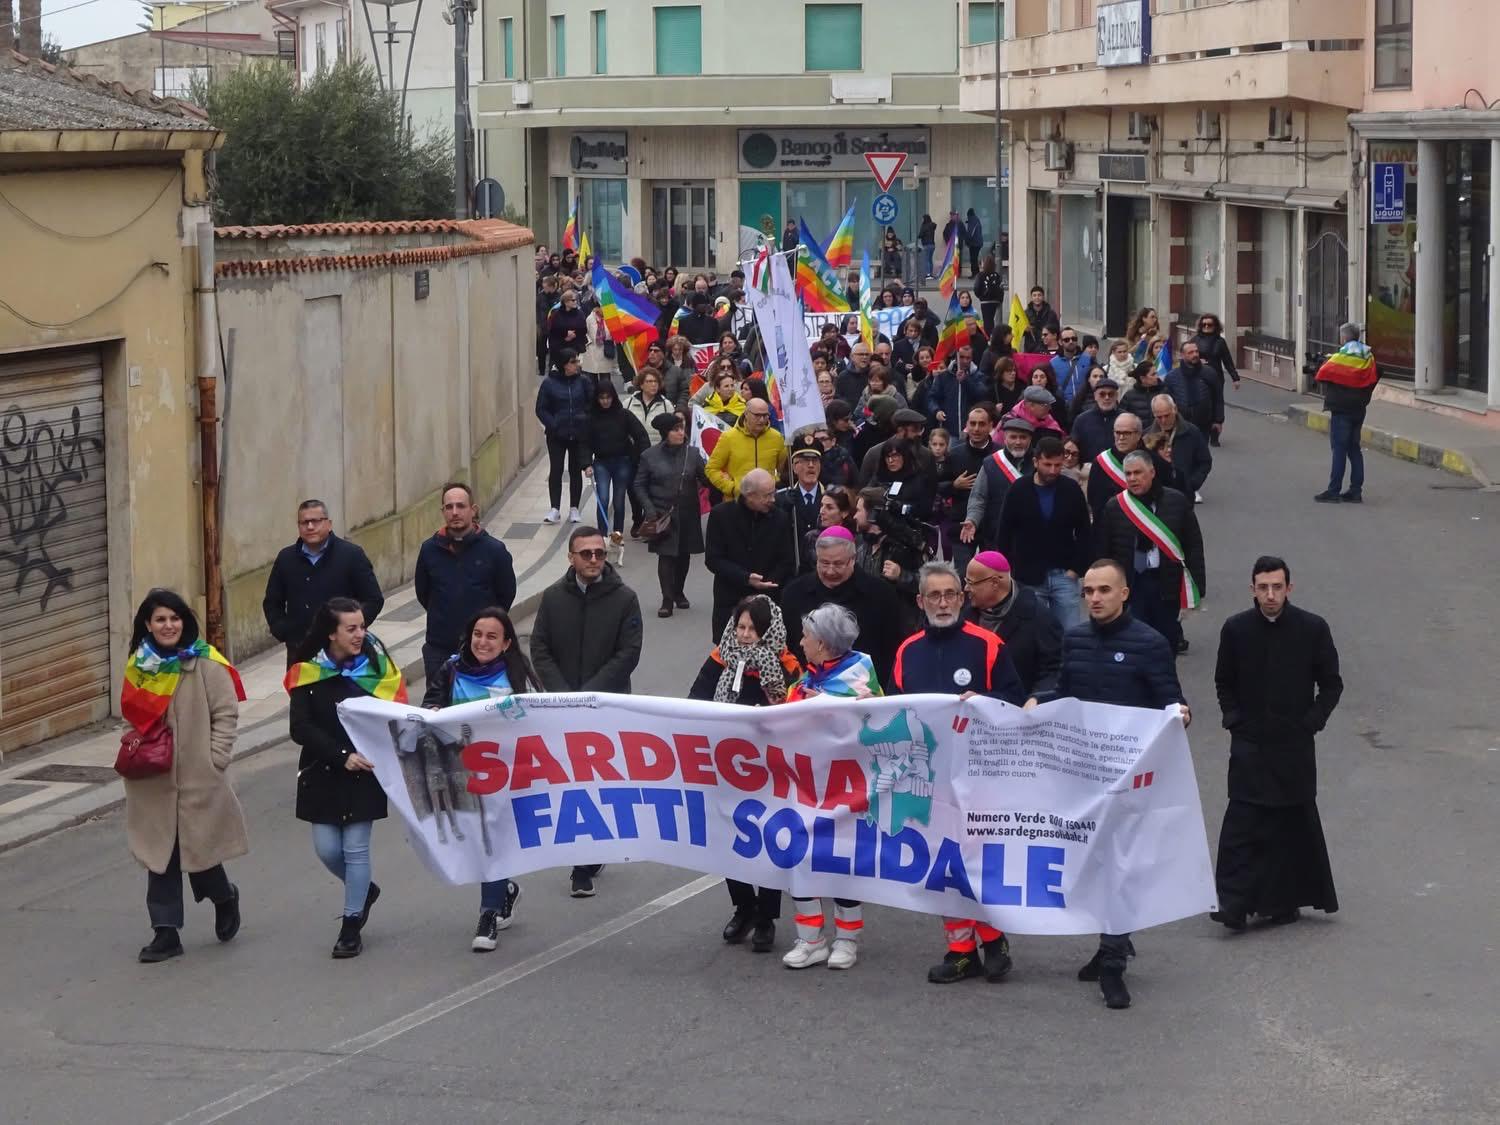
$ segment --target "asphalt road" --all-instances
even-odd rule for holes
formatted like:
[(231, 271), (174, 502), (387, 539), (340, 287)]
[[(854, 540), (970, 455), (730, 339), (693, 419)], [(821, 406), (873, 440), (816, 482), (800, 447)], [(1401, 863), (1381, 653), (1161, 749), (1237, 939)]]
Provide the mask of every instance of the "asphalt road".
[[(478, 894), (426, 877), (391, 820), (375, 830), (375, 875), (386, 889), (357, 961), (331, 961), (339, 896), (291, 812), (294, 751), (284, 746), (249, 760), (235, 778), (252, 826), (253, 853), (230, 869), (243, 892), (245, 929), (229, 947), (212, 940), (210, 907), (190, 907), (186, 956), (158, 966), (136, 964), (135, 951), (148, 937), (141, 872), (126, 852), (117, 814), (0, 857), (4, 1005), (0, 1010), (0, 1121), (55, 1123), (573, 1122), (1080, 1122), (1493, 1122), (1500, 1118), (1498, 779), (1500, 751), (1492, 684), (1500, 648), (1487, 582), (1495, 567), (1500, 500), (1437, 473), (1374, 456), (1362, 509), (1312, 505), (1325, 473), (1325, 448), (1314, 434), (1236, 414), (1201, 509), (1210, 559), (1209, 601), (1187, 626), (1194, 647), (1180, 666), (1197, 718), (1191, 733), (1211, 842), (1222, 814), (1226, 748), (1210, 683), (1218, 621), (1248, 603), (1248, 564), (1261, 551), (1284, 553), (1293, 566), (1297, 601), (1328, 616), (1341, 649), (1348, 692), (1320, 744), (1323, 810), (1343, 911), (1237, 937), (1199, 917), (1137, 935), (1131, 1011), (1106, 1012), (1095, 987), (1073, 979), (1093, 940), (1015, 937), (1016, 970), (1004, 985), (930, 986), (924, 971), (943, 951), (937, 919), (870, 907), (860, 964), (850, 973), (798, 972), (718, 940), (728, 901), (717, 881), (652, 864), (607, 869), (594, 900), (569, 900), (563, 871), (527, 876), (515, 923), (493, 955), (468, 953)], [(662, 624), (653, 617), (651, 561), (637, 549), (627, 569), (648, 607), (648, 647), (639, 690), (681, 695), (707, 651), (707, 581), (694, 573), (695, 610)]]

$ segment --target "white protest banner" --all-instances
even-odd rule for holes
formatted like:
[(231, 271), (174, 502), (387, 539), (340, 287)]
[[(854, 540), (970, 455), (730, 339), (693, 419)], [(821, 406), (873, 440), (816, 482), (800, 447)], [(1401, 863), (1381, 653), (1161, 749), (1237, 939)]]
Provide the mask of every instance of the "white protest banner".
[(692, 425), (689, 442), (701, 452), (705, 460), (711, 455), (720, 437), (729, 428), (715, 416), (694, 403), (692, 407)]
[(766, 364), (779, 384), (783, 432), (790, 435), (805, 426), (825, 425), (825, 414), (805, 337), (805, 322), (799, 327), (801, 309), (784, 255), (773, 254), (769, 256), (770, 282), (766, 292), (753, 285), (747, 292), (759, 326)]
[(912, 307), (898, 305), (890, 307), (878, 307), (874, 310), (873, 317), (877, 333), (885, 336), (894, 343), (900, 336), (901, 325), (912, 313)]
[(1195, 777), (1183, 726), (1174, 709), (1161, 712), (1063, 700), (1025, 711), (986, 699), (916, 696), (857, 701), (822, 698), (764, 709), (643, 696), (551, 693), (472, 703), (436, 712), (364, 698), (340, 704), (340, 717), (359, 751), (368, 757), (415, 849), (434, 872), (451, 883), (471, 883), (575, 864), (653, 861), (809, 896), (844, 897), (935, 914), (982, 918), (1008, 931), (1039, 934), (1126, 933), (1215, 909), (1215, 889)]
[(715, 343), (690, 345), (691, 356), (695, 372), (700, 375), (704, 372), (718, 353), (719, 345)]

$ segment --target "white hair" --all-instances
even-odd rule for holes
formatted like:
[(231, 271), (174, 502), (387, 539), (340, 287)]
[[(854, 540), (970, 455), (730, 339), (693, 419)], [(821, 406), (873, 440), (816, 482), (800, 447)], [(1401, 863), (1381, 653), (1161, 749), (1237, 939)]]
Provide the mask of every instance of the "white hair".
[(1142, 450), (1135, 450), (1128, 454), (1124, 457), (1122, 463), (1127, 466), (1133, 463), (1141, 464), (1154, 470), (1154, 463), (1151, 454)]
[(934, 560), (923, 564), (918, 573), (918, 588), (919, 592), (925, 593), (928, 582), (931, 578), (942, 576), (951, 577), (961, 590), (963, 582), (956, 568), (949, 562), (938, 560)]
[(814, 637), (827, 647), (835, 658), (845, 656), (853, 647), (860, 632), (856, 616), (848, 608), (832, 603), (825, 603), (805, 615), (802, 620), (803, 633)]

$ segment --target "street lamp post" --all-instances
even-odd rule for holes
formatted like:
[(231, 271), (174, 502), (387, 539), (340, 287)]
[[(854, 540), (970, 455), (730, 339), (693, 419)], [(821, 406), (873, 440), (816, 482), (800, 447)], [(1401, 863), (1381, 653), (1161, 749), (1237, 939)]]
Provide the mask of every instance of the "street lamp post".
[(469, 164), (469, 73), (468, 62), (470, 22), (473, 14), (475, 0), (451, 0), (443, 18), (454, 26), (454, 190), (455, 218), (468, 219), (470, 210), (469, 187), (471, 179)]

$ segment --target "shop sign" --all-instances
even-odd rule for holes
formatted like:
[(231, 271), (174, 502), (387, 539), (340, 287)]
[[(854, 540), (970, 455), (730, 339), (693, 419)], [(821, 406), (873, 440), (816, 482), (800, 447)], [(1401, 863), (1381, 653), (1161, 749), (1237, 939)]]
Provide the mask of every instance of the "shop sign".
[(1144, 64), (1149, 62), (1151, 50), (1150, 31), (1150, 16), (1148, 0), (1120, 0), (1120, 2), (1099, 5), (1096, 16), (1096, 62), (1099, 67), (1107, 67)]
[(621, 176), (628, 174), (628, 132), (622, 131), (586, 131), (573, 133), (570, 141), (569, 162), (572, 172), (584, 174)]
[(909, 164), (928, 164), (931, 145), (930, 130), (925, 128), (869, 129), (787, 128), (783, 129), (742, 129), (738, 131), (739, 171), (747, 173), (812, 171), (869, 173), (865, 153), (905, 153)]
[(1101, 181), (1111, 181), (1145, 183), (1148, 179), (1146, 153), (1124, 153), (1120, 154), (1100, 153), (1098, 157), (1098, 176)]
[(1378, 162), (1372, 164), (1372, 172), (1370, 180), (1371, 200), (1371, 222), (1377, 224), (1391, 224), (1404, 223), (1406, 219), (1405, 164), (1400, 162)]

